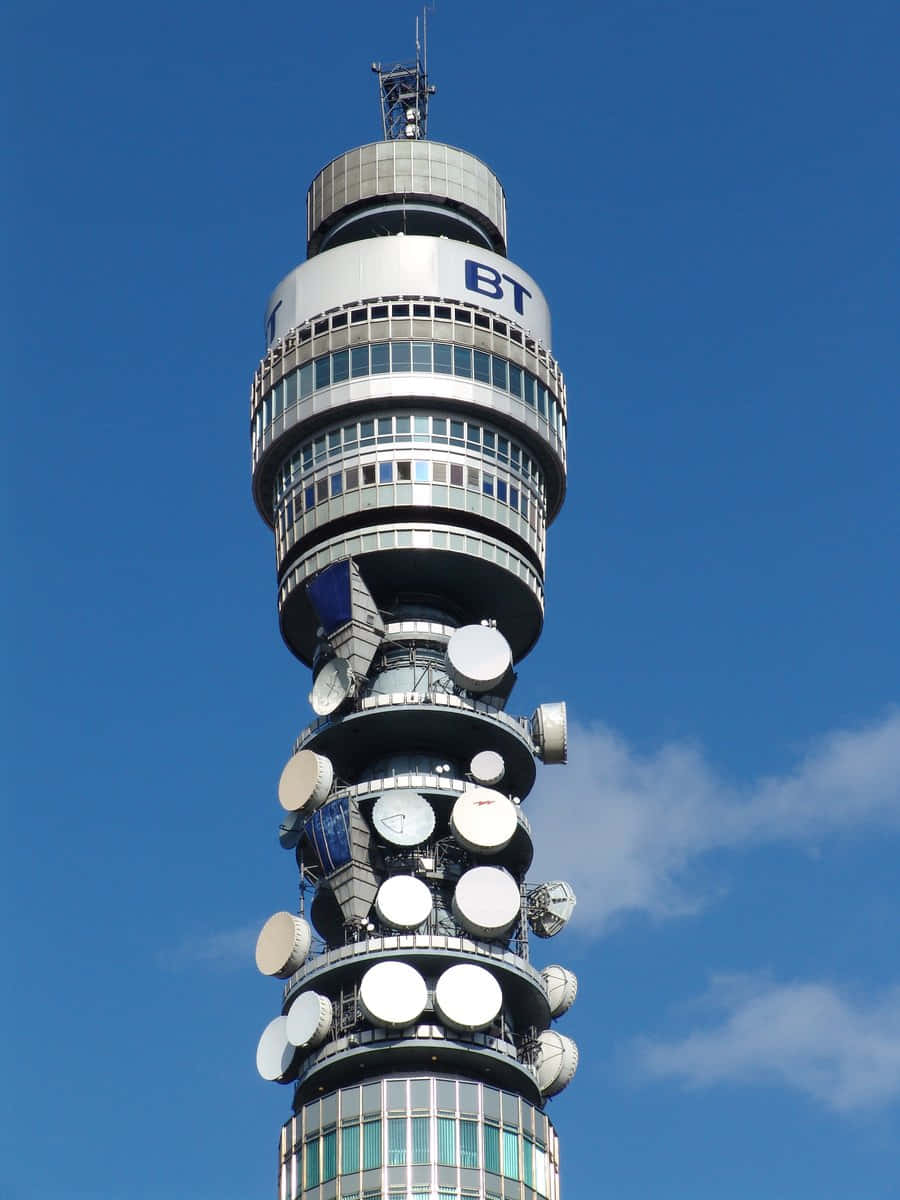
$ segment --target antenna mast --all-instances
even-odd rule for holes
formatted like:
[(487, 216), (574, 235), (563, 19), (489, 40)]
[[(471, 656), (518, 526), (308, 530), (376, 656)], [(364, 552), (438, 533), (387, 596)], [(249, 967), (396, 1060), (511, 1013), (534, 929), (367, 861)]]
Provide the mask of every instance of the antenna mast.
[(436, 87), (427, 82), (427, 9), (423, 9), (422, 21), (423, 31), (423, 46), (419, 41), (419, 19), (416, 17), (416, 55), (414, 63), (400, 63), (386, 68), (381, 62), (372, 63), (372, 71), (378, 75), (384, 140), (418, 140), (427, 137), (428, 97), (436, 93)]

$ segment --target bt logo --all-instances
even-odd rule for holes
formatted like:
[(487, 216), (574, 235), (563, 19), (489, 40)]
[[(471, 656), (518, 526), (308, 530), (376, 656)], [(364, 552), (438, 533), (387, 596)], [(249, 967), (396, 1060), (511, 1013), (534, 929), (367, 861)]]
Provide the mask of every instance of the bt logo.
[(523, 314), (524, 310), (523, 297), (531, 298), (532, 294), (520, 283), (511, 277), (501, 273), (492, 266), (467, 259), (465, 263), (465, 288), (496, 300), (504, 299), (504, 289), (500, 281), (504, 281), (511, 286), (514, 306), (517, 313)]

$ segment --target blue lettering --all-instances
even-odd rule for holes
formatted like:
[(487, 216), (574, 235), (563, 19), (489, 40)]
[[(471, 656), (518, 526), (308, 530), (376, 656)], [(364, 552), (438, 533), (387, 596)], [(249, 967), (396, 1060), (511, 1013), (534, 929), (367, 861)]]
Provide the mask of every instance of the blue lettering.
[(465, 285), (467, 289), (495, 299), (502, 299), (503, 291), (500, 285), (501, 277), (500, 273), (491, 266), (471, 260), (465, 260)]
[(465, 264), (465, 288), (499, 301), (504, 298), (504, 290), (501, 284), (501, 279), (512, 285), (513, 301), (516, 313), (524, 314), (524, 297), (532, 298), (532, 293), (512, 277), (501, 273), (489, 265), (466, 259)]
[(513, 286), (514, 304), (515, 310), (520, 314), (524, 313), (523, 296), (531, 298), (532, 294), (520, 283), (507, 275), (503, 275), (503, 279), (509, 282)]
[(273, 340), (275, 335), (275, 331), (276, 315), (278, 310), (282, 305), (283, 301), (279, 301), (273, 308), (266, 323), (266, 338), (267, 344)]

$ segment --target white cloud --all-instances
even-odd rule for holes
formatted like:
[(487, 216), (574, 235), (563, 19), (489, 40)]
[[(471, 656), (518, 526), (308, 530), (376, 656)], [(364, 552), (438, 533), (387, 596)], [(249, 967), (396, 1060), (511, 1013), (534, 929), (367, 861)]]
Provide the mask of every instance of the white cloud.
[(202, 966), (228, 969), (251, 966), (254, 960), (254, 948), (261, 922), (229, 929), (187, 936), (176, 947), (158, 952), (159, 966), (172, 970)]
[(639, 755), (609, 728), (598, 724), (571, 728), (569, 767), (544, 769), (527, 807), (534, 826), (539, 857), (535, 867), (546, 876), (570, 879), (578, 895), (575, 922), (599, 930), (615, 915), (634, 909), (660, 918), (695, 911), (706, 899), (690, 889), (689, 870), (708, 851), (772, 843), (808, 844), (815, 839), (840, 833), (900, 829), (900, 712), (892, 712), (882, 720), (859, 730), (833, 732), (817, 742), (787, 775), (764, 777), (742, 787), (729, 782), (713, 768), (695, 746), (672, 743), (649, 755)]
[(703, 1088), (723, 1083), (776, 1084), (797, 1089), (835, 1111), (844, 1112), (883, 1105), (900, 1100), (900, 986), (890, 990), (872, 1003), (855, 1002), (827, 983), (800, 983), (778, 984), (764, 978), (748, 976), (722, 976), (714, 979), (707, 1001), (725, 1014), (721, 1024), (670, 1042), (641, 1039), (634, 1049), (639, 1070), (649, 1078), (674, 1078), (690, 1088)]

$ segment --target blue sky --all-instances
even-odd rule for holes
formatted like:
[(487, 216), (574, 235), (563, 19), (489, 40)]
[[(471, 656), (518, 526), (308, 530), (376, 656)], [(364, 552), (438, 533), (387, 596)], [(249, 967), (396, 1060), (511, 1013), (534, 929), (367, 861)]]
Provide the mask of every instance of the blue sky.
[[(900, 8), (878, 0), (537, 5), (440, 0), (432, 19), (433, 136), (483, 156), (508, 189), (511, 256), (541, 283), (554, 314), (555, 350), (567, 375), (570, 416), (569, 498), (551, 534), (545, 635), (521, 669), (514, 708), (565, 697), (573, 723), (571, 766), (545, 770), (528, 804), (542, 841), (533, 875), (571, 877), (581, 898), (573, 926), (538, 952), (579, 972), (580, 999), (561, 1025), (582, 1047), (577, 1079), (549, 1108), (563, 1139), (564, 1198), (786, 1200), (900, 1196), (900, 952), (897, 921), (900, 782), (898, 571), (898, 46)], [(380, 136), (372, 61), (410, 54), (415, 4), (312, 6), (54, 4), (33, 0), (6, 15), (7, 277), (3, 331), (7, 383), (6, 820), (7, 960), (3, 1195), (15, 1200), (230, 1199), (274, 1195), (276, 1135), (290, 1096), (255, 1075), (255, 1043), (279, 994), (251, 965), (257, 927), (295, 894), (294, 865), (276, 843), (275, 783), (296, 732), (308, 722), (308, 675), (278, 639), (271, 539), (249, 500), (247, 396), (269, 290), (303, 255), (307, 182), (334, 153)]]

